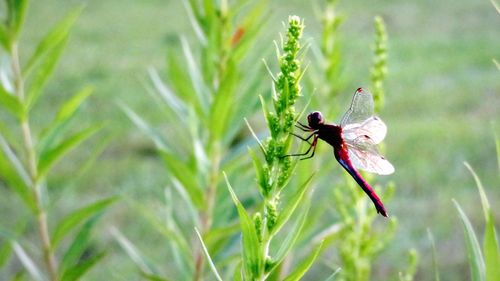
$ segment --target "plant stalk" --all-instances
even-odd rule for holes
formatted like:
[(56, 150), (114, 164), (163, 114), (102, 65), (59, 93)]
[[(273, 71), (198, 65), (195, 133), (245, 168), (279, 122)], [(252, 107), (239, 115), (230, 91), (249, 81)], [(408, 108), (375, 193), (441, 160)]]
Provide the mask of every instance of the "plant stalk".
[[(51, 281), (57, 281), (59, 280), (57, 272), (57, 261), (52, 248), (48, 229), (47, 216), (43, 204), (41, 191), (41, 187), (38, 182), (37, 163), (36, 154), (33, 143), (33, 139), (29, 122), (28, 113), (24, 111), (24, 115), (21, 121), (21, 127), (23, 138), (23, 143), (25, 150), (27, 159), (29, 174), (30, 175), (32, 184), (31, 189), (35, 200), (36, 214), (39, 234), (43, 249), (43, 254), (46, 267)], [(25, 98), (24, 87), (24, 83), (21, 71), (19, 56), (19, 51), (18, 44), (14, 43), (11, 50), (12, 66), (15, 84), (15, 91), (20, 101), (24, 104)]]
[[(207, 203), (206, 208), (200, 215), (201, 217), (201, 225), (202, 235), (206, 233), (211, 228), (213, 221), (213, 215), (215, 203), (216, 195), (217, 184), (219, 179), (220, 169), (220, 161), (221, 157), (220, 148), (218, 145), (215, 145), (215, 151), (212, 158), (212, 168), (209, 176), (209, 180), (205, 198)], [(198, 249), (195, 255), (195, 272), (193, 280), (196, 281), (202, 280), (202, 272), (204, 260), (204, 254), (202, 249)]]

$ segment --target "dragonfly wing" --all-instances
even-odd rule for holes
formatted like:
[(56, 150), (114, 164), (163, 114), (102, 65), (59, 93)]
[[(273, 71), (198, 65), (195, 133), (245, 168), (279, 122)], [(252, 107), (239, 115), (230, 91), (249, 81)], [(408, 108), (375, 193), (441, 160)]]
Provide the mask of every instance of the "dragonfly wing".
[(358, 88), (355, 93), (351, 103), (350, 107), (343, 117), (341, 121), (341, 127), (345, 127), (348, 123), (349, 124), (361, 123), (371, 117), (374, 113), (374, 103), (372, 94), (366, 90), (362, 88)]
[(382, 175), (386, 175), (394, 173), (394, 168), (391, 163), (387, 160), (379, 153), (373, 140), (366, 136), (360, 136), (353, 141), (345, 140), (348, 148), (348, 154), (353, 166), (357, 168), (365, 171)]
[(375, 116), (372, 116), (360, 123), (348, 124), (342, 128), (342, 134), (344, 139), (353, 141), (362, 136), (367, 136), (376, 144), (380, 143), (385, 137), (387, 132), (387, 128), (384, 122), (379, 118)]

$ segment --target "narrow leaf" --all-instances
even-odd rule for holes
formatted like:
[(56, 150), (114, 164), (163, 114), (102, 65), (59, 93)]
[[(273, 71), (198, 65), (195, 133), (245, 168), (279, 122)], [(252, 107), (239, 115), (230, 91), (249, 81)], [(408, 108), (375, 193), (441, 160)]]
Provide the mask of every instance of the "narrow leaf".
[(121, 105), (121, 107), (124, 112), (133, 123), (140, 129), (150, 138), (151, 138), (158, 149), (166, 151), (170, 151), (167, 146), (161, 135), (148, 124), (137, 114), (132, 110), (126, 106), (125, 105)]
[(19, 120), (23, 119), (25, 114), (25, 110), (24, 106), (18, 98), (14, 95), (9, 94), (4, 88), (2, 84), (0, 82), (0, 104), (12, 114)]
[(216, 140), (222, 139), (229, 123), (232, 119), (231, 116), (236, 93), (235, 91), (237, 80), (237, 71), (233, 62), (229, 61), (226, 66), (227, 69), (225, 75), (222, 79), (221, 84), (215, 96), (211, 106), (209, 119), (210, 117), (209, 128), (211, 133), (211, 137)]
[(98, 254), (86, 259), (83, 261), (65, 271), (62, 276), (62, 281), (73, 281), (78, 280), (95, 265), (105, 256), (105, 252), (101, 252), (103, 253)]
[(429, 228), (427, 230), (429, 241), (430, 239), (432, 250), (432, 259), (434, 274), (434, 281), (440, 281), (439, 269), (438, 267), (437, 260), (437, 256), (435, 244), (433, 236)]
[(31, 186), (32, 185), (32, 181), (30, 177), (26, 171), (24, 167), (16, 155), (11, 149), (9, 145), (0, 133), (0, 147), (3, 152), (5, 156), (10, 162), (10, 164), (14, 167), (16, 171), (18, 176), (22, 179), (23, 183), (27, 186)]
[(160, 154), (170, 173), (181, 183), (185, 190), (188, 194), (191, 201), (197, 207), (202, 207), (205, 203), (203, 198), (204, 194), (199, 185), (196, 178), (196, 174), (192, 171), (190, 167), (184, 163), (180, 161), (178, 157), (172, 154), (160, 150)]
[(26, 12), (28, 5), (29, 1), (27, 0), (17, 0), (11, 2), (15, 9), (15, 13), (13, 17), (12, 28), (14, 39), (17, 39), (19, 35), (21, 29), (24, 23), (25, 19)]
[(341, 270), (341, 268), (337, 268), (325, 281), (334, 281), (337, 275)]
[(188, 16), (188, 18), (200, 42), (203, 46), (207, 45), (207, 39), (200, 25), (197, 20), (194, 9), (197, 7), (186, 0), (182, 0)]
[(134, 244), (129, 240), (120, 232), (116, 228), (112, 228), (111, 231), (112, 234), (117, 240), (120, 245), (126, 252), (139, 269), (143, 272), (149, 275), (154, 275), (154, 271), (153, 269), (146, 260), (140, 253)]
[(62, 135), (62, 134), (68, 126), (70, 119), (75, 116), (75, 114), (81, 105), (92, 92), (94, 90), (90, 87), (86, 87), (71, 98), (62, 105), (59, 110), (54, 120), (50, 126), (46, 129), (44, 131), (37, 146), (38, 151), (42, 153), (52, 146), (57, 138)]
[(28, 61), (25, 67), (23, 68), (24, 70), (23, 76), (27, 76), (31, 70), (35, 63), (36, 63), (46, 54), (51, 50), (61, 43), (67, 36), (71, 28), (81, 13), (84, 8), (80, 7), (75, 9), (68, 13), (66, 17), (52, 28), (39, 43), (35, 51)]
[(215, 276), (218, 281), (222, 281), (222, 279), (219, 274), (216, 267), (212, 260), (207, 248), (206, 247), (204, 243), (200, 233), (199, 233), (198, 229), (195, 228), (195, 231), (198, 237), (204, 252), (211, 268), (211, 269)]
[(301, 203), (307, 190), (308, 190), (309, 184), (312, 179), (314, 175), (313, 173), (297, 190), (295, 193), (290, 199), (286, 205), (281, 212), (272, 231), (272, 235), (276, 234), (281, 228), (288, 220), (295, 210)]
[(89, 138), (100, 130), (102, 126), (93, 126), (88, 128), (77, 133), (61, 142), (60, 144), (53, 148), (47, 150), (39, 155), (38, 172), (39, 178), (43, 178), (47, 173), (51, 167), (67, 153), (76, 147), (81, 143)]
[(41, 274), (39, 269), (33, 261), (24, 250), (17, 242), (12, 242), (12, 246), (16, 254), (26, 270), (35, 281), (44, 281), (45, 279), (42, 274)]
[(71, 267), (77, 264), (80, 258), (84, 252), (87, 248), (91, 237), (91, 232), (93, 228), (100, 218), (102, 214), (97, 214), (92, 217), (86, 222), (75, 236), (72, 242), (66, 251), (61, 261), (60, 267), (60, 271), (64, 272)]
[(10, 45), (11, 39), (7, 30), (3, 24), (0, 24), (0, 44), (6, 51), (10, 52)]
[(184, 122), (187, 114), (187, 110), (186, 106), (172, 91), (161, 79), (155, 69), (151, 68), (148, 72), (151, 80), (157, 92), (161, 97), (166, 104), (175, 112), (180, 122)]
[(117, 200), (116, 196), (98, 201), (75, 211), (67, 216), (60, 222), (58, 224), (54, 231), (52, 238), (52, 244), (55, 249), (59, 242), (73, 229), (85, 220), (104, 210), (109, 205)]
[(38, 67), (32, 82), (31, 83), (28, 91), (27, 102), (27, 110), (30, 110), (36, 102), (40, 96), (42, 91), (48, 80), (54, 71), (56, 65), (59, 60), (66, 45), (67, 37), (64, 37), (54, 48), (47, 52), (43, 59), (40, 63)]
[(200, 69), (197, 65), (192, 52), (186, 39), (182, 36), (181, 41), (182, 48), (187, 62), (188, 70), (189, 76), (190, 74), (191, 81), (194, 87), (196, 96), (198, 97), (199, 102), (201, 105), (203, 110), (205, 111), (211, 102), (211, 98), (204, 82), (201, 74), (199, 70)]
[(290, 251), (301, 233), (307, 217), (310, 205), (309, 202), (307, 204), (292, 228), (285, 237), (282, 241), (281, 245), (274, 259), (274, 265), (271, 269), (270, 272), (276, 268), (284, 259)]
[(248, 214), (245, 209), (240, 202), (231, 186), (225, 173), (224, 175), (228, 189), (230, 193), (234, 203), (236, 205), (240, 220), (240, 225), (242, 233), (243, 255), (244, 269), (246, 277), (259, 276), (259, 275), (263, 268), (263, 262), (262, 258), (261, 247), (255, 227), (253, 221)]
[(7, 262), (10, 258), (12, 254), (12, 245), (9, 243), (3, 243), (3, 244), (0, 248), (0, 268), (3, 268)]
[(457, 202), (454, 199), (453, 202), (459, 213), (464, 229), (466, 239), (466, 243), (467, 253), (469, 261), (471, 273), (471, 281), (485, 281), (485, 266), (479, 243), (477, 239), (472, 226), (469, 220)]
[(483, 186), (479, 178), (475, 172), (470, 165), (466, 162), (463, 163), (471, 173), (476, 183), (480, 196), (486, 223), (485, 227), (485, 231), (483, 245), (483, 252), (485, 261), (486, 277), (486, 281), (493, 281), (497, 279), (500, 274), (500, 255), (498, 242), (494, 223), (495, 221)]
[(130, 206), (135, 210), (148, 222), (154, 227), (154, 229), (160, 233), (166, 239), (176, 243), (182, 251), (184, 257), (189, 256), (190, 250), (189, 244), (187, 243), (185, 238), (178, 232), (178, 229), (172, 229), (167, 226), (159, 219), (146, 207), (138, 203), (134, 202), (130, 202)]
[(164, 278), (160, 276), (154, 274), (150, 274), (143, 272), (142, 272), (139, 274), (147, 280), (154, 281), (169, 281), (169, 279)]
[(245, 117), (244, 119), (248, 128), (252, 135), (259, 145), (260, 148), (264, 155), (266, 155), (266, 152), (265, 147), (261, 142), (252, 128), (249, 123), (247, 119)]
[(291, 274), (284, 279), (284, 281), (296, 281), (300, 280), (309, 269), (312, 265), (318, 256), (322, 248), (323, 244), (323, 242), (321, 242), (316, 248), (305, 260), (300, 263), (299, 264)]

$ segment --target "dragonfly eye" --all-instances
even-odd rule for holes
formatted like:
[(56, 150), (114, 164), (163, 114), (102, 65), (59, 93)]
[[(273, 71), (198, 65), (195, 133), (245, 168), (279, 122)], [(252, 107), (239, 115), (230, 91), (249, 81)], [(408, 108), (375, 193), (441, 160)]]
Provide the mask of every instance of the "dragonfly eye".
[(307, 118), (309, 119), (308, 120), (309, 126), (314, 128), (316, 126), (324, 123), (323, 117), (321, 113), (322, 112), (317, 111), (310, 113)]

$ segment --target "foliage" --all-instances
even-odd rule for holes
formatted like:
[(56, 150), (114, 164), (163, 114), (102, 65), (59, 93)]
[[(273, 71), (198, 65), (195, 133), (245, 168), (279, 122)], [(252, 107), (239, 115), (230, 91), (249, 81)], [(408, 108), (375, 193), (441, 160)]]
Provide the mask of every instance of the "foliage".
[(478, 281), (489, 281), (496, 280), (500, 274), (500, 250), (498, 242), (498, 238), (496, 233), (495, 222), (492, 210), (483, 186), (478, 176), (469, 164), (465, 162), (465, 165), (474, 178), (480, 196), (485, 222), (484, 236), (482, 250), (476, 234), (467, 216), (458, 203), (454, 199), (453, 202), (457, 210), (464, 229), (464, 233), (466, 240), (466, 244), (467, 254), (469, 261), (471, 276), (471, 280)]
[[(81, 12), (82, 8), (76, 8), (57, 24), (41, 39), (32, 55), (27, 59), (25, 64), (21, 64), (20, 44), (19, 40), (29, 5), (27, 0), (8, 0), (4, 3), (7, 8), (6, 18), (0, 25), (0, 42), (2, 46), (0, 54), (8, 60), (9, 65), (4, 65), (0, 72), (8, 75), (2, 77), (0, 88), (0, 104), (10, 114), (0, 121), (2, 131), (0, 135), (0, 179), (11, 191), (19, 196), (29, 214), (29, 218), (22, 217), (22, 211), (15, 219), (28, 222), (29, 226), (21, 227), (9, 235), (1, 235), (4, 245), (2, 253), (2, 264), (6, 263), (13, 251), (32, 280), (76, 280), (80, 278), (104, 256), (104, 252), (94, 254), (90, 247), (90, 233), (102, 213), (116, 198), (103, 199), (65, 215), (58, 221), (53, 221), (51, 213), (56, 207), (49, 197), (50, 190), (47, 184), (47, 179), (57, 163), (72, 150), (98, 132), (100, 125), (74, 130), (71, 122), (76, 116), (83, 103), (93, 91), (87, 87), (62, 104), (53, 121), (36, 135), (30, 121), (36, 101), (42, 98), (43, 90), (55, 68), (65, 47), (71, 28)], [(40, 242), (33, 248), (25, 240), (30, 236), (28, 231), (32, 223), (38, 230)], [(13, 278), (20, 277), (19, 273), (13, 273)], [(63, 256), (58, 256), (56, 252), (63, 252)], [(2, 229), (9, 226), (1, 224)], [(38, 255), (43, 258), (35, 259)]]
[[(326, 245), (334, 244), (338, 252), (341, 270), (337, 279), (342, 280), (370, 280), (372, 265), (375, 259), (393, 239), (397, 225), (397, 220), (393, 216), (390, 220), (390, 224), (380, 229), (373, 227), (378, 217), (366, 196), (348, 175), (343, 182), (333, 192), (334, 207), (338, 214), (339, 220), (334, 228), (321, 229), (316, 237), (326, 239)], [(338, 100), (338, 89), (342, 89), (344, 81), (341, 76), (340, 67), (343, 58), (340, 54), (341, 46), (340, 35), (338, 29), (344, 19), (336, 9), (337, 1), (327, 1), (322, 11), (322, 26), (323, 30), (320, 50), (316, 57), (320, 70), (316, 69), (314, 74), (322, 78), (321, 80), (315, 79), (316, 83), (320, 84), (318, 96), (323, 100)], [(387, 71), (387, 32), (382, 18), (377, 16), (375, 20), (375, 34), (373, 54), (373, 64), (370, 76), (375, 105), (375, 112), (380, 112), (383, 107), (383, 87)], [(418, 258), (416, 250), (410, 250), (409, 255), (410, 259), (408, 268), (405, 273), (400, 276), (400, 280), (412, 280), (415, 271)], [(394, 190), (394, 184), (389, 184), (383, 194), (383, 201), (388, 202)], [(368, 181), (373, 180), (372, 176), (364, 174)], [(339, 109), (335, 108), (338, 117), (341, 113)], [(380, 194), (381, 190), (378, 187), (376, 192)]]
[[(168, 278), (202, 280), (207, 273), (204, 256), (213, 255), (214, 260), (209, 260), (212, 269), (219, 261), (217, 254), (226, 246), (237, 229), (234, 223), (224, 217), (215, 215), (229, 206), (231, 197), (221, 195), (220, 187), (222, 171), (227, 171), (230, 177), (238, 177), (237, 169), (234, 160), (242, 156), (243, 149), (232, 144), (239, 141), (239, 134), (245, 117), (252, 114), (258, 107), (258, 99), (255, 93), (260, 87), (258, 67), (251, 61), (257, 59), (250, 55), (264, 20), (266, 1), (260, 1), (244, 8), (245, 1), (234, 1), (230, 4), (226, 1), (204, 0), (202, 5), (193, 0), (185, 1), (185, 7), (196, 37), (195, 44), (190, 44), (184, 36), (180, 38), (184, 62), (179, 60), (177, 50), (169, 50), (167, 57), (167, 68), (165, 72), (166, 83), (154, 69), (149, 72), (156, 96), (161, 98), (166, 120), (176, 120), (169, 134), (176, 135), (177, 143), (172, 142), (171, 138), (163, 135), (141, 116), (126, 106), (122, 107), (131, 120), (153, 140), (165, 165), (169, 178), (169, 185), (165, 191), (170, 195), (166, 207), (176, 208), (170, 196), (179, 196), (190, 216), (183, 216), (175, 212), (169, 212), (166, 225), (158, 222), (153, 213), (145, 211), (146, 215), (154, 222), (154, 226), (165, 235), (176, 259), (177, 271)], [(201, 237), (201, 244), (189, 245), (197, 236)], [(141, 272), (151, 277), (152, 272), (145, 272), (143, 266), (138, 266)], [(159, 278), (166, 273), (157, 272), (155, 276)], [(194, 232), (195, 227), (199, 231), (199, 235)]]

